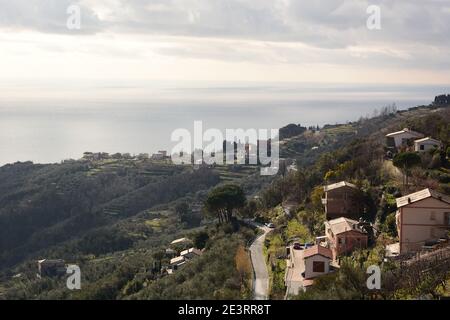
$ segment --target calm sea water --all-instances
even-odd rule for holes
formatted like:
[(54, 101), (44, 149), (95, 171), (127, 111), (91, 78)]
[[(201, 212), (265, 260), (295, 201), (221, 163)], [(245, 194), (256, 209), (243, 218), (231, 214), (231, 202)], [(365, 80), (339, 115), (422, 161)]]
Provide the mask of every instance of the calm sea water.
[(0, 165), (13, 162), (30, 160), (36, 163), (51, 163), (70, 158), (80, 158), (85, 151), (121, 152), (138, 153), (151, 153), (161, 149), (170, 150), (174, 143), (170, 141), (170, 133), (177, 128), (185, 128), (193, 132), (193, 121), (198, 120), (203, 121), (204, 128), (218, 128), (222, 130), (226, 128), (278, 128), (290, 123), (306, 125), (318, 125), (339, 123), (356, 120), (361, 116), (372, 115), (375, 109), (395, 102), (399, 109), (430, 103), (437, 94), (445, 93), (445, 87), (434, 86), (406, 86), (402, 87), (350, 86), (252, 85), (246, 84), (237, 86), (219, 86), (171, 87), (159, 88), (158, 93), (134, 94), (128, 88), (111, 86), (100, 92), (93, 90), (91, 96), (69, 100), (41, 97), (37, 99), (0, 99)]

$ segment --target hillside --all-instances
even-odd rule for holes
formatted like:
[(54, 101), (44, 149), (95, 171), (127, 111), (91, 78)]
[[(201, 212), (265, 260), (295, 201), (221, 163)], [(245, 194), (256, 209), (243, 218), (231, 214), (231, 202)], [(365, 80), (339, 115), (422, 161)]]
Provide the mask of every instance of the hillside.
[[(394, 168), (386, 166), (384, 142), (386, 133), (407, 127), (440, 139), (449, 147), (450, 109), (431, 105), (403, 111), (385, 108), (375, 117), (341, 125), (327, 125), (320, 129), (289, 125), (281, 142), (281, 157), (295, 162), (297, 171), (281, 170), (276, 177), (260, 177), (257, 168), (250, 166), (218, 166), (195, 169), (190, 166), (176, 166), (164, 161), (116, 159), (90, 161), (80, 160), (66, 163), (42, 165), (29, 163), (17, 163), (0, 167), (0, 294), (0, 298), (46, 299), (50, 298), (73, 299), (172, 299), (249, 298), (248, 286), (240, 282), (238, 272), (233, 266), (237, 247), (246, 245), (255, 235), (256, 230), (241, 223), (218, 226), (213, 218), (202, 215), (200, 209), (212, 188), (229, 183), (239, 184), (248, 198), (247, 205), (236, 213), (238, 217), (256, 217), (262, 221), (270, 221), (293, 230), (297, 222), (305, 227), (305, 238), (320, 235), (323, 223), (321, 204), (317, 203), (317, 190), (326, 181), (350, 180), (364, 189), (365, 217), (389, 231), (389, 215), (392, 211), (392, 195), (406, 191), (400, 184)], [(164, 276), (160, 273), (160, 264), (170, 260), (163, 252), (174, 238), (188, 236), (193, 239), (202, 232), (207, 234), (206, 253), (174, 275)], [(36, 260), (43, 258), (65, 259), (69, 263), (79, 264), (83, 272), (85, 288), (76, 293), (65, 290), (63, 280), (56, 278), (36, 278)], [(450, 193), (450, 171), (445, 160), (431, 166), (432, 159), (423, 159), (426, 170), (414, 174), (411, 190), (430, 185), (446, 194)], [(280, 206), (287, 202), (296, 203), (295, 220), (290, 220), (280, 212)], [(177, 209), (181, 203), (188, 204), (189, 210), (186, 217)], [(273, 236), (285, 237), (278, 227)], [(276, 252), (279, 248), (273, 245), (268, 249)]]

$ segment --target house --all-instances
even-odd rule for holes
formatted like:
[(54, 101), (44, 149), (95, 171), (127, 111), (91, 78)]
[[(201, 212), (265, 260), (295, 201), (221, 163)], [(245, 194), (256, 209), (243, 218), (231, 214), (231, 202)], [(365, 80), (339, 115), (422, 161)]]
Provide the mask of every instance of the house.
[(319, 245), (316, 245), (304, 250), (303, 256), (304, 260), (304, 279), (307, 280), (315, 278), (321, 275), (328, 274), (330, 271), (330, 263), (333, 257), (332, 255), (332, 251), (329, 249)]
[(185, 257), (181, 256), (177, 256), (179, 257), (172, 258), (170, 261), (170, 265), (172, 269), (176, 269), (180, 267), (186, 263), (186, 261)]
[(388, 147), (393, 147), (398, 148), (402, 146), (407, 146), (408, 142), (409, 141), (417, 139), (422, 138), (424, 135), (418, 132), (413, 131), (407, 128), (403, 129), (403, 130), (387, 134), (386, 137), (386, 143)]
[(296, 295), (301, 291), (303, 291), (313, 284), (313, 279), (321, 275), (329, 273), (334, 267), (331, 266), (332, 252), (327, 248), (318, 245), (305, 249), (295, 249), (292, 245), (287, 248), (289, 253), (286, 262), (285, 282), (286, 288), (286, 295)]
[(325, 221), (325, 235), (327, 238), (328, 245), (332, 252), (333, 260), (336, 261), (339, 256), (348, 254), (357, 249), (367, 248), (368, 244), (368, 235), (366, 231), (360, 227), (360, 225), (358, 221), (343, 217), (342, 217), (328, 221)]
[(421, 250), (425, 243), (430, 241), (437, 240), (446, 237), (450, 228), (450, 197), (446, 196), (428, 188), (396, 199), (397, 209), (396, 218), (399, 241), (399, 253), (402, 254)]
[(154, 153), (153, 155), (152, 153), (151, 159), (154, 160), (163, 160), (164, 158), (164, 156), (162, 154), (158, 153)]
[(65, 274), (67, 269), (66, 268), (65, 261), (61, 259), (43, 259), (37, 261), (39, 274), (41, 277), (46, 276), (56, 276), (60, 275)]
[(181, 238), (173, 240), (170, 244), (173, 245), (185, 243), (190, 242), (190, 239), (186, 238)]
[(426, 138), (419, 139), (414, 141), (414, 150), (417, 152), (426, 152), (430, 150), (443, 148), (442, 147), (442, 142), (438, 140), (434, 139), (430, 137), (426, 137)]
[(180, 253), (180, 256), (184, 257), (184, 258), (189, 260), (190, 259), (194, 258), (201, 255), (203, 252), (201, 250), (194, 248), (190, 248), (186, 250), (185, 250)]
[(326, 220), (342, 217), (355, 218), (359, 217), (364, 209), (361, 201), (359, 189), (355, 185), (345, 181), (342, 181), (337, 183), (331, 184), (324, 187), (325, 194), (321, 201), (325, 207)]
[(167, 151), (163, 150), (159, 150), (161, 151), (157, 151), (159, 152), (157, 153), (152, 154), (152, 155), (151, 159), (154, 160), (163, 160), (167, 158)]

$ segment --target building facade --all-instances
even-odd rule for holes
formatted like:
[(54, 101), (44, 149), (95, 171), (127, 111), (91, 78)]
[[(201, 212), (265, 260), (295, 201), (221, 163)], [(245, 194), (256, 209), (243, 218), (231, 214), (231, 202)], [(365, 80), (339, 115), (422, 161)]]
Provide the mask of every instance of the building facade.
[(325, 193), (322, 202), (324, 206), (327, 220), (334, 219), (339, 217), (358, 218), (360, 217), (364, 209), (361, 200), (361, 194), (358, 188), (354, 185), (345, 181), (341, 181), (341, 182), (325, 186), (324, 189)]
[(355, 250), (367, 248), (368, 244), (368, 235), (359, 225), (358, 221), (342, 217), (340, 218), (331, 220), (325, 222), (325, 234), (329, 248), (331, 249), (333, 260), (337, 260), (341, 256), (349, 254)]
[(386, 143), (388, 147), (392, 147), (399, 148), (402, 146), (406, 146), (407, 145), (409, 141), (415, 140), (423, 137), (424, 135), (418, 132), (413, 131), (407, 128), (403, 129), (403, 130), (387, 134), (386, 137)]
[(330, 273), (330, 263), (332, 259), (332, 253), (330, 249), (323, 247), (319, 245), (316, 245), (310, 248), (305, 249), (303, 257), (304, 257), (304, 276), (305, 280), (315, 278), (322, 275)]
[(401, 197), (396, 200), (398, 209), (396, 215), (397, 228), (399, 239), (399, 253), (403, 254), (411, 252), (420, 251), (426, 242), (437, 240), (441, 238), (446, 238), (450, 227), (450, 198), (431, 189), (426, 189)]
[(438, 140), (429, 137), (417, 140), (414, 141), (414, 150), (417, 152), (426, 152), (430, 150), (443, 148), (442, 147), (442, 142)]

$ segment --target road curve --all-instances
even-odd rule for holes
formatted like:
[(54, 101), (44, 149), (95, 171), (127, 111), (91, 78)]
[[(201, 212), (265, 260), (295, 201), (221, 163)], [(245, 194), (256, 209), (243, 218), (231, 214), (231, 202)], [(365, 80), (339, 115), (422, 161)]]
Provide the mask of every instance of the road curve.
[(270, 228), (258, 226), (258, 227), (265, 232), (257, 238), (250, 247), (251, 258), (254, 271), (254, 300), (267, 300), (269, 295), (269, 277), (267, 267), (263, 253), (263, 249), (264, 243), (266, 236), (271, 230)]

